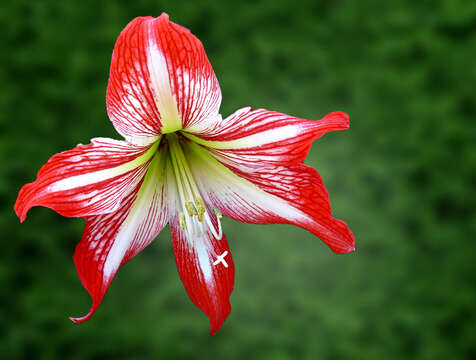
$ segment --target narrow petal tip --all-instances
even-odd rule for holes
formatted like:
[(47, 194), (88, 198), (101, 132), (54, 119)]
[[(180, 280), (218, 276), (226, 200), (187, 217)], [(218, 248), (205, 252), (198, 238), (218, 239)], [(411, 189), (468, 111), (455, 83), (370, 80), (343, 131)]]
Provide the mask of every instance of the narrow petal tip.
[(21, 223), (23, 223), (29, 210), (31, 207), (26, 198), (27, 195), (25, 195), (28, 191), (26, 190), (30, 188), (30, 184), (25, 184), (20, 190), (17, 198), (13, 207), (14, 210)]
[(349, 128), (350, 126), (350, 119), (348, 114), (344, 112), (340, 111), (336, 111), (328, 114), (320, 120), (326, 122), (328, 126), (333, 124), (334, 129), (331, 130), (344, 130)]
[(26, 217), (26, 212), (21, 210), (17, 201), (14, 206), (13, 208), (16, 215), (19, 219), (21, 224), (22, 223), (25, 221)]
[(331, 248), (334, 253), (338, 255), (342, 255), (351, 253), (355, 251), (355, 247), (351, 247), (347, 248)]
[(166, 12), (162, 12), (160, 16), (159, 17), (159, 18), (163, 18), (165, 20), (169, 20), (169, 16)]
[(347, 244), (349, 245), (345, 247), (341, 247), (337, 249), (333, 249), (333, 251), (337, 254), (346, 254), (350, 253), (355, 252), (356, 248), (355, 247), (355, 240), (352, 233), (352, 240), (351, 244)]
[(80, 324), (89, 320), (92, 316), (94, 312), (92, 309), (89, 313), (84, 316), (80, 317), (69, 317), (69, 318), (72, 322), (76, 324)]
[(82, 322), (81, 319), (83, 318), (79, 318), (69, 317), (69, 318), (72, 322), (76, 324), (80, 324)]
[(210, 335), (212, 336), (214, 335), (222, 328), (223, 324), (229, 315), (231, 311), (231, 306), (228, 300), (228, 303), (226, 307), (227, 308), (220, 318), (218, 318), (208, 315), (210, 322)]
[(318, 235), (331, 249), (335, 254), (345, 254), (350, 253), (355, 251), (355, 237), (353, 233), (345, 222), (341, 220), (333, 218), (330, 218), (331, 222), (329, 225), (334, 232), (333, 236), (328, 237), (326, 234), (322, 234), (323, 236)]
[(210, 334), (210, 336), (214, 336), (218, 331), (219, 330), (223, 327), (221, 325), (218, 327), (211, 327)]
[(89, 311), (87, 314), (81, 317), (74, 317), (70, 316), (69, 318), (72, 322), (76, 324), (80, 324), (85, 322), (91, 319), (91, 318), (94, 314), (99, 306), (99, 305), (101, 302), (102, 301), (96, 302), (94, 300)]

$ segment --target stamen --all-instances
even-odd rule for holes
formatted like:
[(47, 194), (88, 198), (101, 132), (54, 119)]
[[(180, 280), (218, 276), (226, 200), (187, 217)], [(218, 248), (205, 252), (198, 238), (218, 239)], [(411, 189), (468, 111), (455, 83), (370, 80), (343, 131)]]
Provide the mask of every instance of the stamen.
[(179, 214), (179, 219), (180, 227), (187, 232), (187, 238), (191, 241), (198, 241), (206, 231), (207, 226), (217, 240), (222, 240), (223, 234), (220, 219), (222, 218), (222, 214), (217, 208), (213, 207), (217, 219), (218, 227), (217, 233), (208, 213), (188, 163), (184, 152), (176, 134), (167, 134), (171, 158), (171, 162), (179, 194), (181, 210)]

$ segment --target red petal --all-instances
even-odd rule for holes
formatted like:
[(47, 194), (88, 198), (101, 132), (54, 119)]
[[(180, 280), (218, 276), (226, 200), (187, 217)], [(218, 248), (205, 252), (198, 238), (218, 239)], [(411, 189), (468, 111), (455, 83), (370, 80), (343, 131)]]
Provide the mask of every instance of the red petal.
[(336, 253), (346, 253), (354, 250), (355, 242), (353, 234), (344, 222), (331, 217), (331, 211), (327, 192), (318, 173), (310, 167), (302, 164), (243, 169), (235, 167), (229, 163), (221, 163), (211, 156), (207, 150), (196, 144), (189, 143), (184, 148), (186, 156), (194, 159), (190, 163), (193, 175), (197, 182), (206, 203), (216, 206), (224, 215), (239, 221), (263, 224), (281, 223), (292, 224), (305, 228), (318, 236)]
[(24, 220), (29, 209), (34, 206), (44, 206), (52, 209), (64, 216), (76, 217), (108, 213), (115, 210), (119, 206), (122, 199), (132, 190), (142, 178), (155, 148), (140, 147), (121, 141), (103, 138), (92, 139), (92, 144), (78, 146), (73, 149), (52, 156), (48, 161), (39, 171), (35, 182), (24, 185), (20, 191), (14, 208), (20, 220)]
[(221, 100), (221, 93), (218, 82), (201, 43), (189, 30), (168, 20), (168, 14), (162, 14), (159, 18), (145, 17), (137, 18), (127, 25), (118, 38), (113, 53), (107, 95), (108, 114), (116, 129), (131, 142), (143, 144), (153, 141), (156, 136), (163, 132), (173, 131), (199, 122), (217, 116)]
[(311, 218), (307, 221), (288, 219), (277, 214), (261, 216), (260, 212), (252, 214), (239, 213), (236, 207), (228, 207), (222, 210), (223, 215), (242, 221), (261, 224), (272, 223), (284, 223), (293, 224), (304, 228), (312, 232), (328, 245), (336, 253), (347, 253), (355, 250), (355, 240), (353, 234), (345, 222), (331, 217), (331, 211), (328, 193), (318, 172), (309, 166), (302, 164), (295, 165), (263, 168), (255, 171), (243, 171), (235, 168), (231, 168), (237, 175), (249, 181), (267, 193), (282, 199), (295, 208), (300, 210)]
[(334, 112), (317, 121), (312, 121), (298, 118), (280, 113), (262, 109), (252, 110), (248, 107), (239, 110), (213, 127), (188, 136), (193, 140), (207, 147), (219, 158), (233, 162), (235, 166), (243, 165), (247, 167), (262, 167), (268, 165), (288, 165), (302, 162), (306, 157), (312, 142), (327, 132), (349, 128), (349, 118), (347, 114), (342, 112)]
[(78, 244), (73, 258), (82, 283), (92, 298), (92, 305), (88, 314), (78, 318), (71, 318), (76, 324), (89, 320), (100, 304), (110, 284), (119, 268), (143, 249), (156, 237), (166, 224), (168, 219), (168, 213), (165, 202), (165, 185), (156, 179), (164, 179), (163, 167), (157, 166), (152, 162), (144, 180), (122, 203), (120, 209), (110, 214), (87, 217), (82, 239)]
[(231, 310), (229, 298), (233, 289), (235, 268), (227, 241), (224, 235), (221, 240), (216, 240), (208, 229), (201, 237), (189, 239), (179, 224), (177, 216), (170, 223), (174, 252), (179, 274), (187, 292), (193, 303), (197, 306), (209, 317), (212, 335), (221, 328), (223, 323), (228, 316)]

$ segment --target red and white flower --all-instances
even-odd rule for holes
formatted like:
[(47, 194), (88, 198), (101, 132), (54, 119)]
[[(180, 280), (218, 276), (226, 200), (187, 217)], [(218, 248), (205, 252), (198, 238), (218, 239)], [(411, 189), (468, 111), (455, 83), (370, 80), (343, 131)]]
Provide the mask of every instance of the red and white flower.
[(310, 121), (267, 110), (243, 108), (223, 120), (219, 112), (221, 97), (220, 87), (201, 43), (189, 30), (170, 21), (165, 13), (158, 18), (146, 17), (135, 18), (121, 33), (113, 51), (107, 95), (108, 115), (117, 131), (124, 137), (125, 141), (96, 137), (89, 145), (80, 145), (71, 150), (54, 155), (39, 171), (35, 182), (26, 184), (20, 191), (14, 208), (22, 222), (31, 207), (40, 205), (51, 208), (64, 216), (86, 218), (86, 224), (82, 238), (75, 251), (74, 260), (80, 279), (92, 298), (92, 307), (86, 316), (71, 319), (78, 324), (88, 320), (97, 309), (118, 269), (148, 245), (169, 222), (171, 230), (174, 252), (179, 274), (191, 299), (210, 319), (212, 334), (219, 330), (230, 311), (229, 297), (233, 289), (234, 265), (220, 222), (221, 215), (245, 222), (262, 224), (279, 223), (293, 224), (308, 230), (320, 238), (336, 253), (346, 253), (354, 250), (354, 236), (345, 223), (332, 217), (328, 194), (318, 173), (312, 168), (303, 164), (312, 142), (328, 131), (348, 129), (349, 118), (344, 112), (334, 112), (317, 121)]

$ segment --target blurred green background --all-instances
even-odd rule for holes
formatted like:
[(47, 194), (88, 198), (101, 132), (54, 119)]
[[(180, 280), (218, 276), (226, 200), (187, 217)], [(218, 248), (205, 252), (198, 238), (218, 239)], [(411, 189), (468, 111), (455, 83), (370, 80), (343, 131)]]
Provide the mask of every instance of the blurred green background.
[[(230, 2), (208, 1), (181, 1), (3, 0), (0, 9), (0, 228), (3, 243), (0, 256), (0, 359), (276, 359), (476, 359), (476, 282), (475, 278), (476, 132), (476, 2), (452, 0), (428, 1), (295, 1), (271, 0)], [(83, 219), (66, 219), (45, 208), (34, 208), (21, 226), (12, 209), (19, 187), (35, 178), (36, 172), (50, 156), (98, 136), (120, 138), (106, 117), (105, 96), (110, 58), (116, 37), (129, 21), (140, 15), (159, 15), (165, 10), (172, 20), (187, 27), (202, 40), (223, 91), (222, 115), (226, 115), (243, 106), (262, 107), (316, 120), (334, 109), (346, 111), (351, 115), (351, 130), (329, 134), (314, 143), (307, 163), (317, 168), (328, 188), (335, 216), (347, 221), (357, 238), (357, 252), (336, 257), (321, 241), (300, 228), (281, 225), (264, 227), (223, 220), (237, 270), (231, 315), (216, 336), (210, 338), (208, 318), (191, 303), (179, 279), (167, 229), (146, 250), (121, 269), (93, 320), (78, 326), (71, 323), (66, 316), (86, 314), (91, 302), (77, 277), (71, 256), (82, 232)]]

